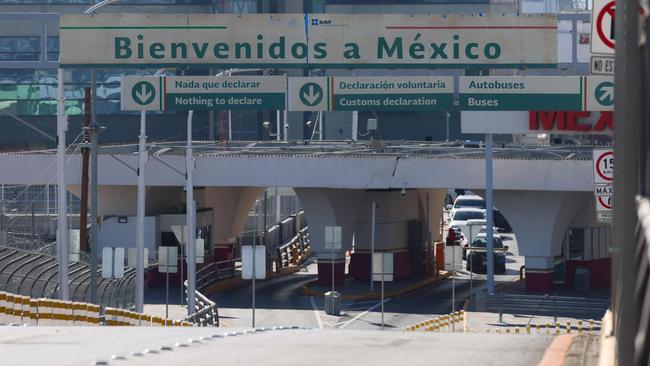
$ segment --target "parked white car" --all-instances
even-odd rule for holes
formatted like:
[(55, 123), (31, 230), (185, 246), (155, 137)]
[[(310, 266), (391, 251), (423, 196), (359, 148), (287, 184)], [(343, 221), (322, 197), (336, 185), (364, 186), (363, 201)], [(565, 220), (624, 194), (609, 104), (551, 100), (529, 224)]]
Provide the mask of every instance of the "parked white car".
[(485, 200), (481, 197), (477, 195), (459, 195), (456, 199), (451, 209), (449, 217), (453, 220), (454, 215), (457, 210), (464, 208), (472, 208), (481, 209), (485, 212)]
[(468, 220), (485, 220), (485, 210), (478, 208), (460, 208), (455, 210), (450, 222), (449, 226), (455, 228), (459, 228), (463, 234), (466, 238), (470, 238), (469, 228), (467, 225)]

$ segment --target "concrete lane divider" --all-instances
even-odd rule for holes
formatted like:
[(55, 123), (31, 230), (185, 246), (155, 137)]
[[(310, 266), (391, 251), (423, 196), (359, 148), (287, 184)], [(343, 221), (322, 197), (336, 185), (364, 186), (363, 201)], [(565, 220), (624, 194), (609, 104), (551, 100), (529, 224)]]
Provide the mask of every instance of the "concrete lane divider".
[(81, 302), (73, 302), (73, 325), (85, 325), (86, 321), (87, 313), (86, 308), (86, 304)]
[(86, 324), (92, 326), (99, 326), (101, 321), (101, 308), (99, 305), (87, 303), (86, 306)]
[(33, 325), (38, 325), (38, 310), (39, 312), (38, 305), (38, 300), (36, 299), (28, 298), (29, 300), (30, 314), (30, 324)]
[(7, 309), (7, 293), (3, 291), (0, 291), (0, 324), (8, 324), (9, 322), (7, 321), (8, 317), (6, 309)]
[(41, 298), (37, 299), (38, 307), (38, 325), (48, 326), (53, 325), (53, 317), (51, 299)]

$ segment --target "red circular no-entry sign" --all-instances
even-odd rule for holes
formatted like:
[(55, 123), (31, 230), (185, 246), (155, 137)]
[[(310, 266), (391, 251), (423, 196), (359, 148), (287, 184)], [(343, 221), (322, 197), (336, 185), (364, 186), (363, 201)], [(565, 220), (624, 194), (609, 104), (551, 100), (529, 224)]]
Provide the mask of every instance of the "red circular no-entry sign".
[[(615, 5), (615, 1), (611, 1), (602, 8), (598, 14), (596, 21), (596, 28), (598, 36), (603, 43), (607, 46), (612, 49), (615, 47), (614, 34)], [(610, 29), (608, 30), (604, 29), (605, 25), (603, 20), (609, 18)], [(643, 16), (644, 12), (642, 7), (639, 7), (639, 14)]]

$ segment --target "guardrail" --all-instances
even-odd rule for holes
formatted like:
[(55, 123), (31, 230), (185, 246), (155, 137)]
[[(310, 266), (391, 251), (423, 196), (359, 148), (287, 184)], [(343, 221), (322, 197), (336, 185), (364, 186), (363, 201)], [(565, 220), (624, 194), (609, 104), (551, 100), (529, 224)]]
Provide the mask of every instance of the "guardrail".
[[(216, 303), (208, 298), (197, 290), (195, 293), (195, 312), (187, 317), (183, 319), (183, 321), (190, 322), (198, 326), (203, 326), (205, 327), (210, 326), (219, 327), (219, 318), (218, 307)], [(185, 281), (184, 285), (186, 297), (188, 296), (187, 289), (187, 281)]]
[[(47, 254), (23, 250), (12, 247), (0, 246), (0, 290), (36, 298), (58, 298), (58, 265), (55, 257)], [(105, 279), (101, 277), (101, 271), (97, 271), (98, 288), (97, 303), (103, 306), (111, 306), (129, 308), (133, 305), (135, 272), (133, 268), (127, 268), (122, 279)], [(90, 301), (90, 280), (91, 272), (88, 264), (83, 262), (71, 262), (68, 268), (69, 276), (70, 296), (72, 300), (81, 302)]]
[(278, 262), (277, 264), (278, 268), (284, 268), (293, 265), (305, 265), (306, 259), (310, 258), (309, 263), (315, 259), (315, 254), (310, 254), (310, 239), (308, 231), (308, 227), (305, 227), (294, 237), (287, 243), (277, 248), (278, 254)]
[(504, 312), (516, 314), (529, 314), (534, 316), (540, 314), (553, 315), (555, 323), (559, 313), (566, 314), (582, 315), (590, 311), (604, 314), (606, 310), (610, 307), (610, 300), (606, 299), (579, 297), (573, 297), (550, 295), (536, 295), (502, 294), (488, 295), (484, 293), (477, 298), (477, 306), (486, 308), (486, 309), (499, 312), (499, 322), (502, 322)]

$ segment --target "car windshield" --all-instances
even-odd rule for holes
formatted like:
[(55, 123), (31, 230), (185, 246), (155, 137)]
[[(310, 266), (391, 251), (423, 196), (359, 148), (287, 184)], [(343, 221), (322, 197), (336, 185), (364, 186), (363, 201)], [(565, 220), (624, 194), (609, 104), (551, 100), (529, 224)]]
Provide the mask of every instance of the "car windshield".
[(478, 208), (485, 209), (485, 201), (480, 199), (458, 199), (455, 205), (455, 208), (462, 208), (466, 207), (473, 208)]
[[(473, 247), (486, 247), (487, 242), (485, 237), (479, 237), (474, 240), (472, 244)], [(500, 238), (496, 237), (493, 238), (494, 242), (494, 248), (503, 248), (503, 244)]]
[(460, 221), (464, 221), (474, 219), (483, 219), (485, 218), (483, 213), (478, 211), (456, 211), (454, 215), (453, 220)]

